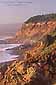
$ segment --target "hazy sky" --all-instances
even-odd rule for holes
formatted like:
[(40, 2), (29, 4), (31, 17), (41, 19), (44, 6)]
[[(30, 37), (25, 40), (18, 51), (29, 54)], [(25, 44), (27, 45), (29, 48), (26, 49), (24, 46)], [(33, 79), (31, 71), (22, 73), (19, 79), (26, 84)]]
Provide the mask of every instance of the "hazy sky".
[[(48, 13), (51, 12), (52, 13), (52, 12), (56, 12), (56, 0), (0, 0), (0, 24), (7, 24), (7, 23), (19, 23), (19, 22), (23, 22), (28, 19), (30, 17), (34, 15), (38, 15), (38, 14), (45, 14), (45, 13)], [(19, 5), (18, 6), (9, 6), (7, 4), (9, 3), (9, 1), (14, 1), (14, 2), (29, 2), (29, 3), (19, 3)], [(7, 2), (5, 3), (5, 1)], [(14, 4), (13, 2), (12, 4)], [(2, 1), (4, 1), (2, 2)], [(7, 4), (6, 3), (7, 3)]]

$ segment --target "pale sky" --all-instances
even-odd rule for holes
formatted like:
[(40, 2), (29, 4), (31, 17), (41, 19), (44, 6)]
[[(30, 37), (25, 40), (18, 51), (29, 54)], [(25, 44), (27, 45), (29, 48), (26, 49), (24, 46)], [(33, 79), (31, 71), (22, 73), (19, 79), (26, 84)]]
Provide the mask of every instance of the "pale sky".
[[(0, 24), (4, 24), (15, 23), (19, 23), (23, 22), (29, 18), (29, 17), (40, 14), (51, 13), (55, 13), (56, 11), (56, 0), (4, 0), (0, 0)], [(20, 4), (17, 6), (7, 6), (7, 4), (5, 4), (5, 1), (12, 1), (25, 2), (31, 2), (33, 3), (28, 3), (22, 4), (22, 2), (20, 6)], [(3, 3), (1, 2), (3, 1)]]

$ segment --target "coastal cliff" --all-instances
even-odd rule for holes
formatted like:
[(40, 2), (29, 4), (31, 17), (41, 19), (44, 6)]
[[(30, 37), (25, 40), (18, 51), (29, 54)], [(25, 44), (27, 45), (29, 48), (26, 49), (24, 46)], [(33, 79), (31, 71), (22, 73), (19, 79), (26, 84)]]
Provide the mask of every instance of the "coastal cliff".
[[(53, 14), (50, 15), (50, 13), (47, 17), (47, 15), (43, 15), (32, 17), (23, 24), (21, 30), (17, 32), (16, 33), (15, 37), (14, 38), (7, 41), (8, 42), (13, 43), (11, 42), (16, 43), (24, 43), (22, 44), (26, 47), (25, 48), (21, 48), (20, 52), (23, 51), (22, 53), (23, 59), (19, 60), (18, 58), (14, 61), (8, 65), (4, 66), (7, 68), (6, 69), (4, 73), (0, 71), (0, 84), (3, 85), (56, 85), (56, 13), (55, 15)], [(18, 50), (20, 49), (15, 49), (15, 51), (17, 50), (18, 53), (20, 51)], [(1, 70), (3, 67), (3, 66), (1, 66)]]

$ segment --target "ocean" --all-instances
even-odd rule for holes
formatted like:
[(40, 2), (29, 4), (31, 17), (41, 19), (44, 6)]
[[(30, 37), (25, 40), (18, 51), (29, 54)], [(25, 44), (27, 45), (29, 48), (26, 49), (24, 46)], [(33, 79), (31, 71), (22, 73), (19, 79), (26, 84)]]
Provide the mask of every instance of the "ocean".
[[(11, 61), (17, 59), (15, 58), (20, 56), (18, 55), (12, 55), (7, 52), (6, 49), (10, 49), (21, 45), (22, 44), (0, 44), (0, 63)], [(3, 40), (9, 37), (2, 37), (4, 38), (0, 38), (0, 41), (2, 39)]]

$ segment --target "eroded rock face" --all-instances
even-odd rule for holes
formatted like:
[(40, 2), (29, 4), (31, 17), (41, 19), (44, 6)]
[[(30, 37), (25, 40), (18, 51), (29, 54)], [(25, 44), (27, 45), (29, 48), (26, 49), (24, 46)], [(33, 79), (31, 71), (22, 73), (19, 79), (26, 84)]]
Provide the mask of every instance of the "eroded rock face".
[[(45, 22), (42, 22), (43, 23), (39, 22), (39, 23), (28, 23), (28, 24), (24, 24), (22, 26), (21, 32), (18, 32), (16, 33), (16, 37), (22, 36), (22, 37), (25, 36), (26, 37), (27, 36), (27, 37), (31, 37), (37, 34), (37, 35), (40, 35), (41, 34), (42, 37), (42, 34), (44, 34), (44, 33), (46, 34), (52, 31), (56, 28), (56, 21), (49, 21), (46, 24)], [(23, 35), (23, 36), (22, 35)]]

